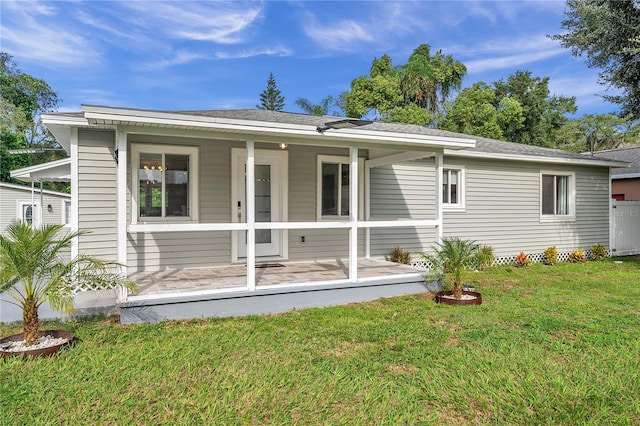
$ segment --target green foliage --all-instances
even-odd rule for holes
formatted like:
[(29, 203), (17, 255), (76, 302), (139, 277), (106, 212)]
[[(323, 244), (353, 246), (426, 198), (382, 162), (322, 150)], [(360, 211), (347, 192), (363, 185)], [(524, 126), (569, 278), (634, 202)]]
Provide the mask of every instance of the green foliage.
[(407, 250), (403, 249), (399, 246), (395, 246), (390, 254), (390, 261), (397, 263), (403, 264), (407, 264), (407, 265), (411, 264), (411, 253)]
[(493, 83), (498, 104), (507, 97), (511, 106), (512, 101), (517, 101), (522, 108), (522, 113), (524, 120), (521, 125), (516, 122), (503, 128), (504, 140), (531, 145), (553, 147), (559, 129), (568, 121), (566, 113), (576, 113), (575, 97), (563, 97), (551, 96), (549, 89), (549, 77), (532, 77), (531, 71), (517, 71), (508, 77), (506, 81), (500, 80)]
[(559, 148), (574, 152), (592, 152), (600, 150), (614, 149), (624, 145), (632, 145), (640, 143), (640, 120), (633, 121), (628, 118), (623, 118), (608, 114), (590, 114), (577, 119), (568, 121), (559, 132), (558, 143)]
[(445, 105), (445, 112), (438, 122), (438, 128), (446, 130), (495, 139), (502, 139), (506, 129), (516, 130), (522, 127), (524, 122), (523, 109), (519, 102), (507, 97), (497, 102), (495, 90), (482, 81), (469, 88), (462, 90), (455, 100)]
[(479, 246), (475, 241), (464, 240), (457, 237), (451, 237), (449, 238), (443, 238), (442, 242), (432, 247), (432, 253), (422, 253), (422, 257), (433, 265), (433, 269), (430, 276), (440, 276), (445, 273), (445, 282), (452, 283), (455, 297), (460, 298), (466, 274), (477, 267)]
[(557, 250), (555, 246), (550, 246), (545, 249), (543, 253), (543, 264), (552, 266), (557, 264), (558, 260), (558, 254)]
[(329, 95), (321, 100), (319, 104), (314, 104), (306, 98), (298, 98), (295, 102), (302, 110), (308, 114), (322, 116), (329, 115), (330, 110), (336, 103), (333, 96)]
[(524, 252), (520, 252), (514, 259), (514, 266), (520, 268), (528, 266), (530, 263), (530, 258)]
[(607, 250), (603, 245), (599, 244), (594, 244), (596, 245), (591, 246), (591, 259), (594, 261), (601, 261), (605, 259), (607, 255)]
[(436, 115), (452, 92), (460, 88), (463, 77), (466, 73), (466, 66), (440, 51), (431, 56), (429, 45), (423, 44), (416, 48), (406, 64), (397, 67), (393, 66), (391, 58), (387, 55), (374, 59), (368, 76), (361, 76), (352, 81), (350, 91), (341, 94), (339, 104), (348, 117), (362, 118), (371, 114), (373, 119), (423, 125), (432, 123)]
[(640, 9), (636, 0), (569, 0), (565, 10), (566, 18), (562, 23), (563, 33), (551, 37), (559, 41), (563, 47), (570, 48), (574, 56), (586, 55), (588, 67), (601, 69), (599, 76), (602, 84), (622, 91), (622, 95), (605, 96), (605, 98), (621, 106), (621, 116), (631, 115), (636, 119), (640, 118), (640, 68), (637, 55), (640, 37)]
[(568, 262), (571, 263), (584, 263), (586, 260), (586, 255), (584, 251), (585, 250), (574, 250), (569, 253), (568, 258)]
[(281, 111), (284, 107), (284, 98), (281, 94), (280, 90), (278, 90), (276, 82), (273, 73), (270, 73), (267, 82), (267, 86), (265, 90), (260, 94), (260, 104), (255, 107), (266, 110)]
[(477, 253), (476, 264), (479, 270), (485, 270), (489, 268), (493, 265), (494, 259), (494, 254), (493, 249), (490, 245), (485, 245), (480, 247)]
[(130, 289), (136, 288), (131, 281), (110, 269), (118, 265), (85, 255), (80, 255), (69, 261), (65, 261), (65, 254), (70, 248), (72, 240), (84, 233), (78, 232), (64, 233), (64, 225), (43, 225), (37, 228), (21, 221), (9, 224), (0, 236), (0, 293), (5, 293), (26, 313), (31, 305), (35, 308), (35, 318), (37, 324), (37, 309), (47, 300), (54, 309), (68, 314), (74, 311), (73, 296), (73, 285), (87, 285), (95, 289), (106, 289), (118, 284)]

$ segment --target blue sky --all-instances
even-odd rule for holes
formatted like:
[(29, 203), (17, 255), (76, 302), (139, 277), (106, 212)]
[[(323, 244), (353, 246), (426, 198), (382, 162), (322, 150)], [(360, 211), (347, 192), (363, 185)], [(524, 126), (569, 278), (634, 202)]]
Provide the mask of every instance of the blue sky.
[(167, 110), (255, 108), (271, 71), (285, 99), (285, 111), (300, 112), (294, 101), (301, 96), (316, 104), (327, 95), (337, 96), (349, 88), (353, 78), (368, 74), (372, 59), (388, 54), (396, 65), (404, 64), (413, 50), (422, 43), (430, 44), (433, 51), (441, 49), (466, 65), (468, 69), (463, 88), (481, 80), (489, 83), (506, 78), (517, 70), (529, 70), (536, 76), (549, 76), (552, 94), (577, 97), (578, 115), (613, 112), (617, 109), (595, 94), (605, 93), (605, 87), (598, 84), (597, 70), (589, 69), (583, 58), (577, 58), (546, 35), (560, 33), (566, 3), (559, 1), (404, 1), (400, 2), (282, 1), (247, 2), (187, 1), (1, 1), (1, 50), (12, 55), (22, 71), (47, 81), (61, 98), (60, 111), (78, 111), (81, 104), (90, 104)]

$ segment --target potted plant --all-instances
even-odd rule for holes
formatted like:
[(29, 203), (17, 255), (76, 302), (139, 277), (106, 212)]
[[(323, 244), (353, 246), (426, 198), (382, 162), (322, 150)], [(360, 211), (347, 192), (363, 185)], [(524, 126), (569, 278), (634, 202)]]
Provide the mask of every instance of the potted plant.
[(465, 240), (455, 237), (445, 238), (433, 248), (431, 253), (423, 253), (422, 257), (433, 265), (432, 272), (428, 275), (430, 278), (436, 275), (444, 276), (443, 282), (453, 285), (453, 291), (443, 291), (436, 293), (436, 302), (441, 303), (464, 305), (469, 304), (482, 304), (481, 294), (477, 292), (468, 290), (464, 290), (464, 279), (468, 271), (475, 269), (479, 260), (478, 253), (480, 246), (474, 241)]
[[(52, 330), (41, 333), (38, 309), (47, 300), (53, 309), (69, 314), (74, 311), (74, 287), (83, 285), (98, 290), (108, 289), (118, 286), (133, 290), (136, 286), (129, 280), (117, 271), (118, 264), (101, 260), (92, 256), (80, 255), (70, 260), (64, 259), (73, 239), (85, 233), (79, 232), (65, 232), (62, 225), (44, 225), (40, 227), (33, 227), (25, 221), (11, 223), (0, 236), (0, 293), (4, 293), (13, 299), (13, 303), (21, 308), (23, 315), (23, 333), (5, 338), (0, 340), (0, 349), (4, 356), (15, 354), (35, 356), (48, 355), (74, 338), (70, 332)], [(53, 337), (49, 343), (39, 341), (47, 336)], [(15, 345), (21, 349), (16, 351)]]

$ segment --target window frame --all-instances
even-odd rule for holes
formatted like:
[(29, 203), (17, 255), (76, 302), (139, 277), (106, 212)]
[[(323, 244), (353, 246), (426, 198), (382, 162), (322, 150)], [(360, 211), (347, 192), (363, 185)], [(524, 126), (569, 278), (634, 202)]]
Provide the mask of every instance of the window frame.
[[(456, 203), (447, 202), (446, 204), (444, 201), (444, 194), (441, 194), (442, 198), (442, 205), (444, 210), (449, 211), (460, 211), (465, 209), (466, 181), (466, 169), (464, 166), (452, 165), (443, 165), (443, 181), (439, 190), (443, 192), (444, 179), (444, 175), (448, 172), (454, 171), (458, 172), (458, 195)], [(450, 182), (449, 184), (449, 196), (450, 194)]]
[(27, 201), (21, 200), (17, 202), (17, 212), (16, 217), (21, 221), (25, 221), (24, 214), (24, 206), (32, 206), (32, 221), (31, 226), (35, 227), (39, 227), (41, 224), (40, 205), (40, 201)]
[[(351, 162), (349, 156), (327, 155), (319, 154), (317, 158), (316, 197), (316, 219), (319, 221), (345, 221), (350, 219), (350, 215), (323, 215), (322, 212), (322, 163), (337, 164), (345, 164), (350, 166)], [(364, 216), (364, 180), (365, 176), (364, 169), (364, 158), (358, 157), (358, 219), (361, 220)], [(339, 195), (338, 199), (342, 198)]]
[[(199, 218), (199, 207), (198, 196), (199, 188), (198, 184), (199, 170), (199, 148), (192, 146), (153, 144), (131, 143), (131, 224), (144, 223), (171, 222), (198, 222)], [(140, 217), (139, 212), (139, 166), (141, 153), (160, 155), (189, 155), (188, 184), (188, 206), (189, 216), (168, 216), (163, 217), (149, 216)], [(164, 189), (162, 198), (164, 201)], [(162, 182), (167, 182), (164, 178)], [(165, 172), (163, 169), (163, 177)]]
[[(575, 172), (548, 170), (541, 170), (539, 174), (539, 208), (540, 222), (574, 221), (576, 217), (576, 185)], [(568, 198), (567, 202), (568, 206), (568, 214), (559, 214), (555, 213), (551, 214), (547, 214), (543, 213), (544, 186), (543, 179), (544, 176), (563, 177), (568, 177), (568, 190), (567, 194)], [(556, 184), (556, 179), (554, 179), (554, 211), (557, 211)]]
[[(66, 227), (71, 227), (71, 209), (72, 207), (71, 200), (64, 199), (62, 200), (61, 201), (61, 207), (62, 211), (61, 214), (62, 224)], [(69, 204), (69, 211), (67, 214), (67, 210), (66, 208), (67, 204)]]

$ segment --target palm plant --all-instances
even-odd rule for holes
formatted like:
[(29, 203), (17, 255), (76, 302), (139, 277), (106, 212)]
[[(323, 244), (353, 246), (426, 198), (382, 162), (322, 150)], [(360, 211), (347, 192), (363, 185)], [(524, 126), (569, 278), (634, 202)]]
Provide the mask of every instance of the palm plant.
[(468, 271), (475, 268), (478, 262), (478, 253), (480, 246), (474, 241), (464, 240), (457, 237), (445, 238), (442, 241), (432, 248), (432, 253), (423, 253), (422, 257), (433, 265), (433, 274), (445, 274), (445, 279), (453, 284), (453, 297), (459, 300), (462, 296), (464, 279)]
[(63, 225), (44, 225), (40, 227), (33, 227), (25, 222), (21, 221), (10, 224), (0, 236), (0, 293), (5, 293), (13, 299), (12, 303), (20, 307), (23, 313), (23, 329), (25, 344), (29, 346), (36, 344), (39, 338), (39, 329), (38, 308), (48, 300), (53, 309), (70, 314), (75, 310), (73, 298), (75, 287), (80, 285), (99, 290), (108, 289), (118, 285), (132, 290), (136, 287), (131, 281), (116, 271), (118, 264), (101, 260), (87, 255), (80, 255), (70, 260), (64, 259), (73, 239), (85, 233), (81, 232), (63, 232)]

